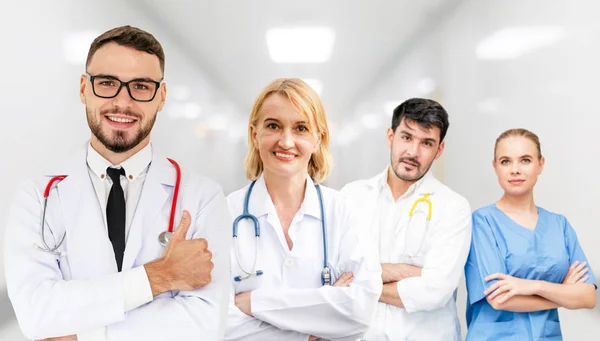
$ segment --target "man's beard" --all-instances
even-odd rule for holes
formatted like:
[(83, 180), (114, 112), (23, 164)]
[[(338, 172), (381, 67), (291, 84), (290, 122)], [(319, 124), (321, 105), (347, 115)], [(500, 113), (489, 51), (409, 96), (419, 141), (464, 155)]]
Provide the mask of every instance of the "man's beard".
[[(397, 177), (404, 181), (411, 182), (417, 181), (421, 179), (428, 172), (432, 165), (434, 160), (431, 161), (431, 162), (426, 168), (423, 172), (420, 172), (421, 167), (421, 163), (412, 158), (411, 158), (404, 157), (399, 159), (397, 165), (396, 163), (396, 167), (391, 167), (393, 172), (394, 172)], [(416, 165), (417, 174), (413, 177), (407, 177), (400, 174), (399, 173), (396, 169), (398, 167), (403, 167), (402, 161), (408, 161)]]
[(101, 122), (104, 115), (109, 113), (116, 114), (121, 114), (136, 118), (140, 123), (142, 118), (138, 115), (128, 110), (123, 111), (116, 108), (102, 111), (99, 116), (99, 119), (95, 119), (95, 117), (86, 106), (86, 111), (88, 124), (93, 135), (109, 150), (115, 153), (123, 153), (128, 151), (135, 147), (150, 134), (156, 119), (156, 113), (151, 120), (144, 125), (140, 125), (133, 139), (127, 141), (125, 131), (115, 131), (110, 137), (102, 131)]

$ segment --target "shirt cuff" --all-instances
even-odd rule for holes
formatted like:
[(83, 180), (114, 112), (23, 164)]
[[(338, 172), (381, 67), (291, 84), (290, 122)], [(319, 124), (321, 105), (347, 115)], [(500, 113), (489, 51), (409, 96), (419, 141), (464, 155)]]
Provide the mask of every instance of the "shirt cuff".
[(88, 332), (82, 333), (77, 334), (77, 340), (80, 341), (108, 341), (106, 330), (106, 327), (102, 327)]
[(153, 300), (152, 289), (144, 266), (140, 266), (125, 272), (124, 273), (124, 301), (125, 313), (136, 308)]
[(411, 295), (411, 291), (415, 291), (410, 285), (410, 278), (407, 278), (398, 282), (397, 283), (397, 291), (400, 298), (407, 313), (411, 313), (417, 311), (417, 303), (412, 300)]

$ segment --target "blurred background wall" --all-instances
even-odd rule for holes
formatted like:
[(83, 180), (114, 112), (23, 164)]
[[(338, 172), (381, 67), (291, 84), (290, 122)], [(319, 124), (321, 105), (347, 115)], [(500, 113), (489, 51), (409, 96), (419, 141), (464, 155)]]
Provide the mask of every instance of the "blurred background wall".
[[(595, 156), (599, 109), (595, 106), (600, 55), (600, 23), (596, 18), (600, 3), (590, 0), (487, 0), (363, 1), (349, 0), (287, 2), (271, 0), (245, 1), (142, 0), (90, 2), (62, 0), (58, 1), (5, 1), (0, 12), (1, 61), (4, 65), (0, 85), (0, 146), (2, 154), (0, 177), (6, 181), (0, 195), (0, 221), (4, 221), (16, 186), (26, 178), (39, 174), (86, 142), (90, 134), (78, 96), (78, 86), (89, 44), (98, 35), (112, 27), (128, 24), (150, 31), (161, 41), (166, 53), (165, 81), (168, 85), (167, 104), (157, 120), (152, 137), (154, 146), (186, 167), (217, 180), (227, 193), (245, 185), (243, 158), (246, 151), (247, 119), (255, 96), (271, 80), (278, 77), (300, 77), (319, 92), (327, 109), (336, 168), (326, 183), (337, 190), (349, 181), (370, 177), (382, 171), (390, 160), (384, 137), (394, 107), (413, 96), (437, 99), (449, 112), (451, 124), (443, 157), (436, 163), (434, 171), (438, 178), (469, 199), (473, 210), (497, 200), (501, 193), (491, 166), (494, 140), (503, 130), (521, 126), (539, 134), (547, 163), (536, 189), (536, 204), (567, 216), (574, 228), (596, 274), (600, 274), (600, 211), (594, 207), (600, 202), (599, 160)], [(600, 330), (600, 309), (593, 311), (560, 311), (565, 340), (597, 340)], [(23, 340), (5, 292), (4, 275), (0, 270), (0, 340)], [(308, 28), (309, 37), (278, 40), (281, 29)], [(464, 329), (465, 293), (461, 282), (457, 304)], [(0, 245), (4, 245), (4, 222), (0, 226)]]

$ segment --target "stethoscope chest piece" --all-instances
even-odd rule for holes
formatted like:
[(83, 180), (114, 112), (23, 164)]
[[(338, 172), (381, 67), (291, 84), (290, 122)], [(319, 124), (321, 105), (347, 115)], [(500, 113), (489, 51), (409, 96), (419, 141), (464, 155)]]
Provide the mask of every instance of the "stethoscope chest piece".
[(167, 231), (163, 231), (165, 232), (160, 233), (158, 237), (159, 244), (165, 247), (167, 246), (169, 242), (172, 237), (172, 233)]

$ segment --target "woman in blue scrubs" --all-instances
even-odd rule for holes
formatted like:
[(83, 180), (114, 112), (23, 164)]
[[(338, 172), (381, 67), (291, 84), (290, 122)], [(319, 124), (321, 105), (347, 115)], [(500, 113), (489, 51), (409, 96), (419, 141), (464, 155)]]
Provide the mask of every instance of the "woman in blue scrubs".
[(496, 203), (481, 208), (473, 213), (473, 233), (471, 249), (465, 269), (468, 294), (467, 317), (468, 331), (466, 339), (479, 341), (494, 340), (562, 340), (557, 307), (571, 309), (594, 308), (596, 300), (596, 281), (575, 233), (565, 217), (536, 206), (533, 197), (533, 188), (544, 165), (538, 137), (532, 132), (522, 129), (511, 129), (500, 135), (496, 141), (493, 165), (504, 194)]

